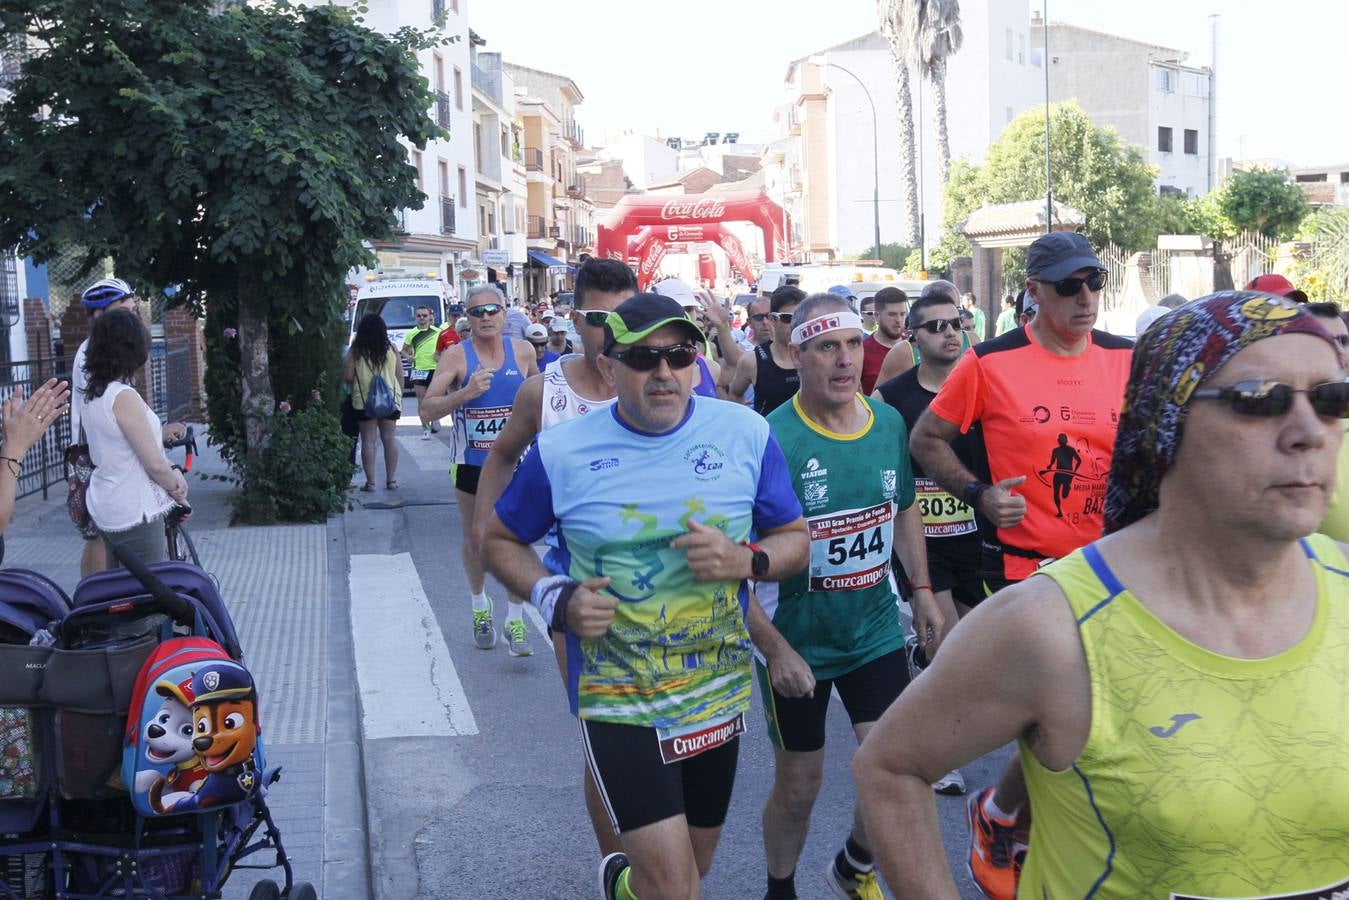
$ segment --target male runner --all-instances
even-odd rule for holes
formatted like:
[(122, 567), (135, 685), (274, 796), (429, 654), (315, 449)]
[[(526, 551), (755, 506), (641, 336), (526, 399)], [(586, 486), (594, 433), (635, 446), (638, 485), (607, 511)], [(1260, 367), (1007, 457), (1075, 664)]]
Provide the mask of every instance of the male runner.
[(859, 304), (860, 308), (860, 313), (863, 319), (863, 329), (866, 334), (871, 335), (877, 330), (875, 320), (875, 305), (874, 294), (861, 300)]
[(411, 361), (411, 379), (418, 404), (418, 408), (423, 430), (422, 440), (430, 440), (432, 433), (439, 431), (439, 420), (428, 421), (422, 411), (422, 403), (437, 363), (437, 347), (441, 329), (435, 322), (434, 312), (430, 306), (417, 306), (414, 313), (417, 326), (406, 333), (400, 356)]
[[(891, 348), (884, 358), (876, 383), (883, 383), (916, 366), (920, 361), (917, 344), (906, 341), (899, 341)], [(939, 297), (948, 300), (959, 308), (960, 304), (960, 294), (955, 285), (948, 281), (939, 280), (926, 283), (918, 298)], [(967, 349), (972, 345), (969, 334), (962, 329), (963, 347)]]
[[(956, 630), (927, 675), (914, 683), (884, 717), (855, 758), (854, 769), (880, 867), (898, 897), (953, 900), (959, 896), (948, 870), (926, 778), (1017, 739), (1030, 788), (1035, 829), (1018, 896), (1110, 900), (1193, 900), (1197, 898), (1334, 898), (1349, 893), (1349, 787), (1343, 752), (1349, 741), (1349, 569), (1344, 546), (1313, 533), (1331, 493), (1349, 394), (1336, 346), (1305, 309), (1271, 295), (1229, 292), (1194, 301), (1161, 320), (1139, 339), (1106, 491), (1106, 537), (1058, 561), (983, 606)], [(1039, 315), (1056, 315), (1052, 297)]]
[[(914, 462), (917, 505), (923, 520), (930, 580), (949, 633), (959, 620), (985, 597), (979, 574), (981, 548), (976, 519), (973, 509), (940, 487)], [(957, 306), (943, 296), (930, 296), (916, 300), (909, 313), (910, 340), (922, 352), (919, 365), (878, 386), (872, 397), (886, 401), (901, 414), (910, 432), (940, 390), (963, 351)], [(966, 791), (961, 771), (953, 770), (934, 782), (934, 791), (956, 796)], [(911, 676), (916, 677), (929, 662), (914, 632), (907, 639)], [(964, 465), (974, 467), (972, 438), (962, 434), (952, 441), (953, 450)]]
[[(609, 315), (599, 369), (619, 398), (612, 409), (541, 431), (487, 524), (486, 545), (494, 573), (515, 593), (528, 594), (555, 631), (566, 633), (570, 708), (578, 717), (589, 764), (624, 850), (605, 858), (599, 871), (604, 898), (694, 898), (709, 866), (728, 806), (750, 692), (750, 643), (744, 617), (757, 615), (747, 602), (746, 578), (780, 579), (803, 567), (809, 543), (781, 453), (764, 420), (735, 405), (692, 396), (692, 378), (702, 333), (670, 298), (637, 293)], [(560, 560), (566, 574), (551, 575), (529, 546), (556, 524), (561, 530)]]
[[(752, 384), (754, 390), (753, 409), (764, 417), (791, 398), (796, 392), (799, 385), (799, 376), (792, 363), (789, 349), (792, 313), (806, 296), (800, 289), (788, 284), (776, 289), (771, 295), (770, 308), (771, 337), (768, 343), (757, 346), (752, 354), (742, 354), (731, 381), (728, 400), (744, 404), (747, 391)], [(760, 326), (756, 321), (754, 327), (757, 335)]]
[(874, 310), (875, 331), (866, 337), (864, 344), (864, 361), (861, 377), (861, 391), (869, 396), (875, 388), (883, 364), (887, 355), (892, 348), (903, 341), (905, 334), (905, 323), (909, 308), (908, 296), (901, 290), (894, 287), (884, 287), (869, 300)]
[[(515, 396), (525, 378), (538, 373), (535, 353), (528, 341), (505, 338), (502, 333), (506, 310), (501, 293), (492, 284), (481, 284), (470, 288), (465, 299), (466, 312), (473, 323), (469, 339), (447, 349), (441, 356), (423, 402), (424, 418), (436, 420), (454, 412), (456, 438), (463, 442), (463, 461), (454, 469), (456, 495), (462, 526), (462, 559), (471, 594), (472, 628), (475, 644), (481, 649), (493, 649), (497, 640), (492, 603), (485, 593), (484, 570), (475, 530), (475, 498), (481, 469), (496, 439), (508, 421)], [(509, 650), (518, 656), (518, 648), (512, 640)]]
[[(1349, 540), (1349, 457), (1349, 440), (1341, 443), (1338, 467), (1338, 482), (1324, 517), (1317, 531), (1336, 540)], [(1339, 344), (1342, 358), (1349, 357), (1349, 330), (1339, 305), (1332, 302), (1313, 302), (1306, 304), (1305, 308), (1331, 336)]]
[[(858, 395), (865, 343), (861, 320), (845, 297), (829, 293), (811, 295), (795, 309), (790, 348), (802, 382), (799, 393), (767, 417), (806, 515), (811, 538), (809, 571), (782, 581), (777, 592), (759, 597), (771, 621), (752, 633), (766, 664), (755, 665), (775, 756), (774, 784), (761, 817), (768, 874), (767, 900), (795, 900), (795, 871), (823, 775), (826, 716), (832, 691), (838, 689), (859, 743), (908, 682), (896, 586), (890, 570), (891, 553), (897, 551), (911, 579), (916, 628), (929, 652), (936, 652), (944, 624), (927, 577), (922, 521), (915, 504), (904, 421), (892, 408)], [(852, 830), (825, 873), (826, 885), (835, 896), (881, 900), (866, 833), (856, 815)]]
[[(938, 485), (984, 515), (996, 532), (983, 535), (982, 577), (989, 593), (1030, 576), (1038, 567), (1100, 537), (1106, 484), (1131, 354), (1131, 342), (1094, 328), (1106, 272), (1086, 239), (1073, 232), (1056, 232), (1039, 237), (1029, 248), (1027, 294), (1040, 308), (1030, 325), (974, 347), (974, 352), (963, 355), (912, 434), (911, 447), (915, 460)], [(1027, 796), (1019, 764), (1013, 759), (996, 789), (989, 788), (969, 799), (972, 830), (970, 865), (976, 884), (993, 900), (1014, 896), (1016, 879), (1015, 822)], [(1047, 452), (1059, 445), (1060, 433), (1084, 456), (1069, 499), (1056, 506), (1054, 480), (1042, 471)], [(950, 443), (977, 425), (984, 450), (973, 469), (960, 461)]]

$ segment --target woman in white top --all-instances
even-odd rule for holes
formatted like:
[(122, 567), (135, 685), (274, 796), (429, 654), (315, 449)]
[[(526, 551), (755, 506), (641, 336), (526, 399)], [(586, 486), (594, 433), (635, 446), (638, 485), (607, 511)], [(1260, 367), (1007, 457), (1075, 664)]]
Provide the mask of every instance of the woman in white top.
[[(182, 473), (170, 466), (163, 448), (160, 420), (130, 383), (149, 357), (149, 334), (137, 315), (125, 310), (112, 310), (101, 315), (93, 324), (85, 360), (86, 391), (77, 401), (83, 405), (81, 419), (95, 468), (87, 491), (87, 504), (92, 519), (104, 535), (105, 543), (126, 545), (146, 562), (162, 561), (167, 554), (162, 517), (177, 504), (186, 504), (188, 487)], [(119, 566), (110, 545), (107, 554), (111, 569)]]

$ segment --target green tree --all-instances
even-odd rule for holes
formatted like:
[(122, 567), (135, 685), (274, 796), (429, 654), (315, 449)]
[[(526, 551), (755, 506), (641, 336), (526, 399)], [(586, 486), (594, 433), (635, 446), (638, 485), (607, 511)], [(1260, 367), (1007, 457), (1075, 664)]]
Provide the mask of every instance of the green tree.
[[(177, 285), (176, 299), (202, 316), (209, 308), (209, 359), (227, 368), (212, 373), (213, 409), (235, 410), (242, 422), (234, 445), (236, 465), (263, 452), (276, 402), (274, 380), (303, 384), (295, 403), (306, 403), (336, 349), (304, 363), (296, 354), (271, 362), (294, 334), (336, 348), (345, 272), (371, 257), (362, 240), (391, 237), (394, 208), (421, 206), (422, 198), (400, 137), (420, 148), (439, 131), (427, 114), (432, 100), (413, 51), (440, 40), (435, 33), (403, 29), (390, 38), (363, 26), (356, 10), (331, 4), (306, 7), (280, 0), (264, 5), (222, 4), (207, 0), (0, 0), (0, 34), (25, 35), (35, 49), (0, 110), (0, 246), (18, 245), (20, 253), (45, 261), (72, 246), (84, 248), (84, 271), (111, 257), (119, 273), (142, 286)], [(229, 415), (212, 425), (228, 430)]]
[(1287, 170), (1253, 169), (1235, 171), (1223, 184), (1217, 193), (1217, 207), (1222, 216), (1238, 231), (1249, 230), (1258, 231), (1267, 236), (1283, 239), (1292, 237), (1309, 211), (1305, 195), (1297, 185), (1289, 181)]
[(906, 260), (913, 248), (895, 243), (882, 243), (878, 256), (875, 247), (870, 247), (857, 256), (858, 259), (879, 259), (884, 266), (898, 270), (902, 269)]
[[(1145, 162), (1141, 148), (1125, 143), (1113, 129), (1096, 127), (1075, 102), (1051, 104), (1050, 164), (1053, 174), (1053, 198), (1084, 213), (1087, 221), (1083, 231), (1096, 246), (1114, 242), (1127, 251), (1143, 250), (1156, 238), (1149, 221), (1156, 203), (1153, 183), (1157, 170)], [(946, 268), (952, 258), (970, 253), (969, 244), (954, 228), (982, 205), (1044, 199), (1046, 191), (1044, 111), (1040, 108), (1028, 110), (1008, 124), (996, 142), (989, 147), (982, 165), (953, 161), (944, 194), (943, 224), (946, 236), (932, 256), (934, 269)]]

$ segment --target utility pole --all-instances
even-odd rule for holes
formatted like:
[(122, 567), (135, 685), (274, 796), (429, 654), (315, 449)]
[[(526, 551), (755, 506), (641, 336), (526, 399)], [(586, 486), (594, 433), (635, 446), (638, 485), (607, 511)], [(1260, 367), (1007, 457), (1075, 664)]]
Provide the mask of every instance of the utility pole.
[(1046, 212), (1045, 228), (1047, 233), (1052, 232), (1053, 218), (1052, 182), (1050, 147), (1051, 143), (1049, 66), (1050, 66), (1047, 0), (1042, 0), (1042, 21), (1044, 52), (1043, 60), (1045, 80), (1045, 124)]
[(1218, 23), (1220, 18), (1219, 14), (1211, 14), (1209, 18), (1211, 27), (1211, 59), (1210, 64), (1208, 108), (1208, 139), (1209, 159), (1207, 188), (1210, 192), (1216, 187), (1218, 162), (1216, 147), (1216, 77), (1218, 46)]

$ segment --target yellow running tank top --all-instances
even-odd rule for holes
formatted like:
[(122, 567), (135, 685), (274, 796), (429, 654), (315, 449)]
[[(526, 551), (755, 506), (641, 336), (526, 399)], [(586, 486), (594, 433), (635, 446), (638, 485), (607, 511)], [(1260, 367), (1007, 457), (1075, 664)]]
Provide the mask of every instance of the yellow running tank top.
[(1075, 764), (1059, 773), (1043, 767), (1023, 740), (1020, 751), (1033, 809), (1030, 847), (1017, 894), (1022, 898), (1154, 898), (1164, 900), (1349, 897), (1349, 566), (1335, 543), (1320, 534), (1301, 541), (1317, 579), (1316, 613), (1308, 635), (1288, 650), (1269, 658), (1249, 660), (1219, 655), (1193, 644), (1163, 624), (1125, 590), (1093, 544), (1041, 570), (1061, 587), (1075, 614), (1090, 674), (1092, 720), (1086, 745)]

